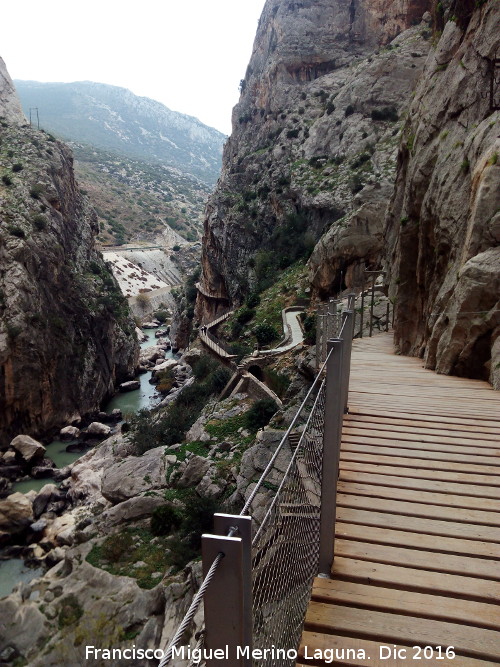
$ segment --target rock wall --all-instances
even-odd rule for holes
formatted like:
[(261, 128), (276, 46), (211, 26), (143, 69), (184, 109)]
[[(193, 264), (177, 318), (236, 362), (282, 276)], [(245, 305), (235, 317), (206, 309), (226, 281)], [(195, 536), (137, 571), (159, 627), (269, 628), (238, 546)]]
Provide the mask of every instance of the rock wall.
[(6, 445), (17, 433), (42, 434), (98, 407), (101, 401), (112, 393), (115, 384), (129, 377), (137, 363), (138, 350), (127, 306), (111, 273), (93, 244), (98, 231), (96, 215), (74, 180), (73, 159), (69, 149), (49, 135), (21, 123), (10, 79), (3, 73), (0, 78), (3, 118), (0, 123), (0, 402), (0, 445)]
[(302, 250), (305, 257), (323, 235), (311, 258), (311, 279), (318, 294), (331, 293), (339, 285), (341, 273), (348, 279), (365, 259), (370, 264), (378, 263), (382, 246), (383, 220), (395, 169), (400, 119), (425, 60), (431, 34), (427, 24), (419, 22), (430, 3), (425, 0), (386, 3), (379, 0), (322, 0), (294, 2), (268, 0), (262, 13), (250, 63), (241, 86), (241, 98), (233, 113), (233, 132), (225, 147), (221, 179), (207, 206), (202, 260), (203, 270), (197, 316), (207, 322), (230, 302), (239, 303), (268, 270), (268, 274), (296, 259)]
[(444, 7), (442, 34), (428, 57), (411, 106), (398, 159), (398, 174), (385, 237), (388, 250), (387, 267), (391, 274), (391, 295), (395, 300), (395, 340), (400, 353), (424, 357), (426, 366), (443, 373), (489, 379), (496, 388), (500, 388), (500, 167), (499, 112), (490, 110), (488, 60), (498, 54), (500, 43), (498, 4), (487, 2), (466, 13), (467, 3), (462, 4), (463, 12)]

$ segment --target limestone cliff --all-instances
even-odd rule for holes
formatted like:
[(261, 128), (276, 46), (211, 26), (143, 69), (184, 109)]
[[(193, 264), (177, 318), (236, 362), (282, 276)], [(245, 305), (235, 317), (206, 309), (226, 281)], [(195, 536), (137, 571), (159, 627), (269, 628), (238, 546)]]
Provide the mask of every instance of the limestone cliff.
[(311, 279), (318, 293), (330, 293), (339, 286), (341, 272), (349, 277), (361, 262), (378, 263), (381, 249), (385, 208), (392, 192), (390, 183), (394, 173), (400, 120), (427, 55), (430, 31), (420, 20), (429, 4), (426, 0), (387, 3), (379, 0), (303, 0), (299, 2), (267, 1), (260, 20), (251, 60), (241, 87), (241, 98), (233, 113), (233, 132), (225, 148), (221, 178), (207, 208), (203, 254), (203, 270), (197, 315), (206, 320), (231, 303), (240, 302), (249, 289), (300, 255), (306, 256), (326, 231), (311, 260)]
[(472, 4), (466, 3), (452, 7), (447, 2), (441, 4), (443, 32), (429, 56), (410, 109), (399, 157), (396, 187), (387, 224), (386, 240), (389, 250), (387, 267), (391, 272), (391, 291), (396, 303), (396, 343), (401, 353), (424, 356), (426, 365), (441, 372), (488, 379), (500, 389), (500, 168), (499, 111), (490, 109), (488, 60), (498, 56), (500, 43), (498, 3), (490, 2)]
[(0, 446), (19, 433), (41, 434), (95, 408), (112, 392), (114, 384), (132, 374), (137, 361), (137, 347), (127, 306), (112, 275), (93, 245), (97, 230), (96, 215), (74, 181), (72, 156), (68, 148), (45, 133), (25, 125), (10, 79), (1, 62), (0, 79), (0, 203)]

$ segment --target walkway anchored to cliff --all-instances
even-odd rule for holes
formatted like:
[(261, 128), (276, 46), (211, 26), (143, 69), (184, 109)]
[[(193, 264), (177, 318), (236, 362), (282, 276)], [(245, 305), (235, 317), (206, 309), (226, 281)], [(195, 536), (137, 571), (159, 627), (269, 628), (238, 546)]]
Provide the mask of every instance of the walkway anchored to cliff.
[[(315, 578), (297, 665), (323, 665), (313, 651), (357, 649), (357, 658), (337, 660), (337, 664), (362, 665), (400, 665), (413, 663), (414, 646), (431, 647), (419, 656), (427, 664), (473, 667), (500, 663), (500, 431), (500, 395), (484, 382), (440, 375), (422, 368), (422, 360), (394, 355), (391, 334), (383, 334), (374, 338), (353, 341), (348, 413), (343, 420), (337, 500), (333, 564), (329, 578)], [(379, 650), (382, 644), (407, 653), (386, 660)], [(453, 646), (456, 658), (447, 658), (446, 647)]]

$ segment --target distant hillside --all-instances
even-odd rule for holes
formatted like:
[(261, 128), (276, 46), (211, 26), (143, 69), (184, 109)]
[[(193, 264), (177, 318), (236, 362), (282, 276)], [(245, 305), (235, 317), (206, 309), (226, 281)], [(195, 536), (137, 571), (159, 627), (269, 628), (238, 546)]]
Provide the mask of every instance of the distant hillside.
[(194, 241), (201, 237), (203, 209), (210, 190), (209, 186), (164, 165), (149, 163), (70, 141), (75, 157), (75, 172), (80, 186), (90, 197), (99, 217), (100, 241), (106, 244), (119, 244), (130, 241), (147, 240), (153, 241), (162, 233), (167, 225), (176, 231), (188, 241)]
[(203, 124), (196, 118), (172, 111), (159, 102), (135, 95), (127, 89), (104, 84), (89, 82), (61, 83), (46, 83), (16, 80), (15, 84), (25, 112), (29, 116), (29, 108), (38, 107), (41, 127), (64, 139), (88, 144), (107, 150), (123, 153), (130, 157), (168, 165), (212, 184), (216, 182), (220, 171), (224, 134)]

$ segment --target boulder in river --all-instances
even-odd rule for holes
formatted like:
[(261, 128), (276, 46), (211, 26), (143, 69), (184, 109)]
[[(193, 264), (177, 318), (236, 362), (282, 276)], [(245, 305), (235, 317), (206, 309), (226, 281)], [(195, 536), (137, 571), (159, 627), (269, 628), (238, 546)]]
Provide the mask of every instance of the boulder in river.
[(125, 382), (119, 385), (119, 391), (122, 392), (127, 392), (136, 390), (140, 388), (140, 382), (136, 380)]
[(46, 484), (39, 492), (35, 498), (33, 502), (33, 513), (35, 518), (38, 519), (44, 511), (54, 494), (57, 494), (57, 486), (54, 484)]
[(122, 411), (118, 408), (114, 408), (116, 409), (113, 409), (109, 416), (109, 420), (115, 422), (122, 420), (123, 416), (123, 415)]
[(80, 429), (74, 426), (67, 426), (62, 428), (60, 432), (60, 436), (61, 440), (68, 440), (77, 439), (80, 435)]
[(46, 451), (45, 447), (39, 442), (27, 435), (18, 435), (10, 443), (11, 447), (17, 451), (27, 463), (29, 463), (38, 458), (43, 458)]
[(112, 429), (108, 426), (99, 422), (92, 422), (88, 427), (86, 433), (87, 435), (95, 437), (108, 437)]
[(0, 501), (0, 543), (5, 534), (13, 534), (21, 532), (26, 528), (33, 523), (34, 518), (32, 504), (29, 498), (24, 494), (17, 492), (10, 495), (6, 498)]
[(156, 320), (152, 320), (152, 321), (144, 323), (142, 326), (143, 329), (150, 329), (157, 328), (160, 324), (160, 322)]

